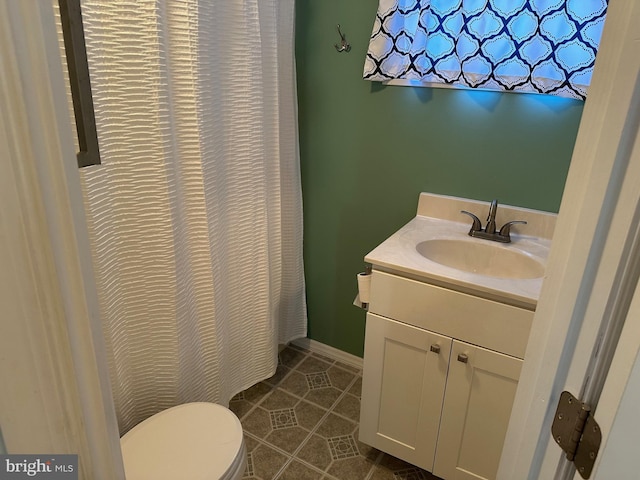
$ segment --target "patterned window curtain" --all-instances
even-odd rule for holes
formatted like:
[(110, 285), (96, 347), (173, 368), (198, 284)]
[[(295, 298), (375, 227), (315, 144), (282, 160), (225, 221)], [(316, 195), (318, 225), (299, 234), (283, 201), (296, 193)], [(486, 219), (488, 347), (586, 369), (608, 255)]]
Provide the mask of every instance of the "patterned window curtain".
[(585, 100), (607, 11), (607, 0), (380, 0), (364, 68), (364, 79), (379, 81), (400, 79), (465, 88), (543, 93)]

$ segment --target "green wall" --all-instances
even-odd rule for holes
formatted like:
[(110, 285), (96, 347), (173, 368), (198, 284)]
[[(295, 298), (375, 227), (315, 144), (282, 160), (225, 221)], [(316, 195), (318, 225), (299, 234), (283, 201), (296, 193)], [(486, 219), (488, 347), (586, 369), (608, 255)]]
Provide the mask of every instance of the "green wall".
[[(363, 256), (414, 216), (419, 193), (423, 191), (489, 201), (495, 197), (502, 203), (557, 212), (582, 111), (582, 102), (549, 96), (442, 89), (382, 86), (362, 79), (362, 69), (378, 0), (296, 0), (296, 54), (298, 86), (300, 142), (305, 225), (304, 248), (310, 338), (360, 356), (363, 350), (365, 312), (351, 305), (356, 293), (356, 274), (363, 269)], [(333, 45), (339, 41), (335, 25), (339, 23), (353, 49), (348, 53), (337, 53)]]

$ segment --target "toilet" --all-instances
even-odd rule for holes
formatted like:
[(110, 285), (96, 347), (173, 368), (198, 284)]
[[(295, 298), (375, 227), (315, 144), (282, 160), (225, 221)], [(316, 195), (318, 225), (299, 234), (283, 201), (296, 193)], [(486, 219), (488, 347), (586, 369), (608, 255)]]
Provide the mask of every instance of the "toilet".
[(237, 417), (229, 410), (223, 406), (211, 403), (198, 402), (179, 405), (160, 412), (140, 423), (121, 438), (121, 446), (126, 476), (126, 480), (238, 480), (243, 476), (247, 463), (247, 453), (241, 424)]

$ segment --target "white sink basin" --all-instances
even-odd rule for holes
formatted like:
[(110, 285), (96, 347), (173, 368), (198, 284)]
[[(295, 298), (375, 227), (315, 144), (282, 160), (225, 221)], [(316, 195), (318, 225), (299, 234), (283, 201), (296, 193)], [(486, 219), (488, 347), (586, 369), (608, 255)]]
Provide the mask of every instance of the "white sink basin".
[(542, 277), (545, 269), (544, 265), (526, 253), (500, 244), (495, 244), (483, 241), (468, 241), (452, 239), (432, 239), (417, 244), (416, 249), (420, 255), (436, 263), (462, 271), (498, 278), (529, 279)]

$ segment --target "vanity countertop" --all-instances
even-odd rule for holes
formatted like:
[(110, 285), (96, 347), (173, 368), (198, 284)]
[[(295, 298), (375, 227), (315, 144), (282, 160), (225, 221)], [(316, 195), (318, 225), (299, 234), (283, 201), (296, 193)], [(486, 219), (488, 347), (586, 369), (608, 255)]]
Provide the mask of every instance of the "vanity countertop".
[(534, 278), (505, 278), (466, 271), (435, 262), (420, 254), (417, 248), (420, 243), (431, 240), (449, 240), (472, 243), (477, 242), (490, 243), (498, 255), (504, 250), (512, 250), (546, 266), (556, 215), (518, 207), (499, 205), (496, 220), (499, 226), (511, 220), (525, 220), (529, 223), (512, 230), (511, 243), (503, 244), (469, 236), (470, 222), (459, 210), (468, 210), (484, 220), (489, 203), (424, 193), (420, 197), (418, 215), (367, 255), (365, 261), (371, 263), (375, 269), (392, 273), (470, 294), (535, 311), (544, 275)]

